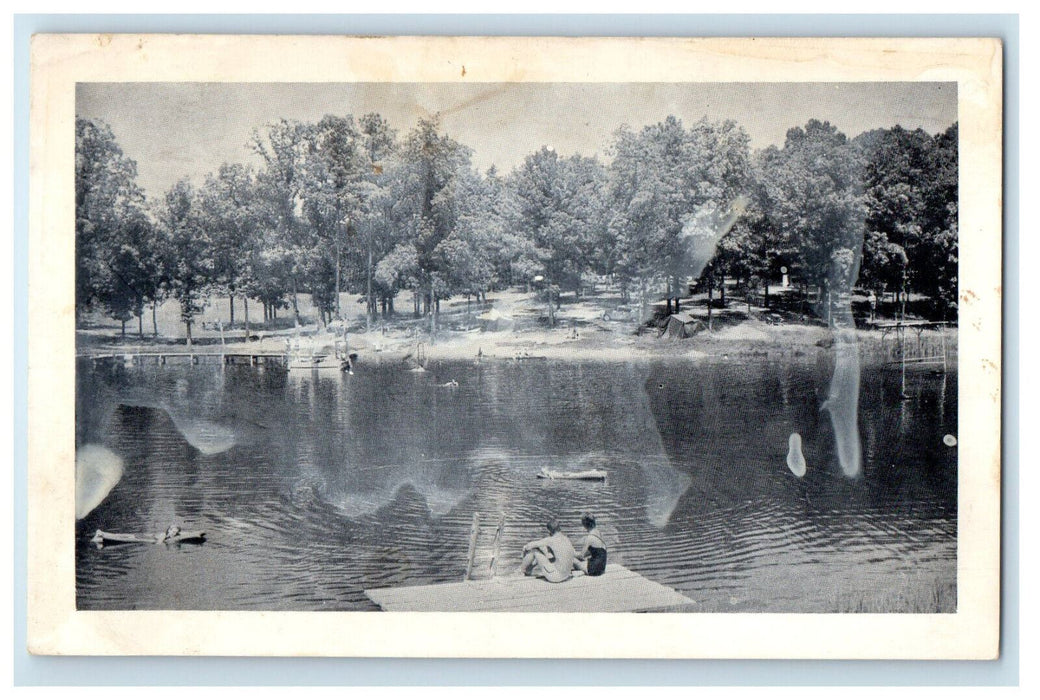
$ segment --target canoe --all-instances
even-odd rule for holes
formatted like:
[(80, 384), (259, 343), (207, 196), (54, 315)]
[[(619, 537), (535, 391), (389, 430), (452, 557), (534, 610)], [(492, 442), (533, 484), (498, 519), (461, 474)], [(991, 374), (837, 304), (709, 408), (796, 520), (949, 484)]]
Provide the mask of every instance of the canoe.
[(303, 357), (291, 357), (288, 363), (288, 370), (314, 370), (318, 369), (323, 370), (350, 371), (352, 367), (350, 363), (337, 357), (327, 356), (303, 356)]
[(605, 481), (608, 473), (604, 470), (596, 470), (596, 469), (574, 472), (561, 472), (544, 468), (538, 473), (537, 477), (546, 479), (557, 480), (576, 480), (599, 481)]
[(100, 547), (107, 545), (131, 543), (159, 544), (198, 543), (205, 541), (205, 531), (182, 531), (172, 537), (166, 538), (165, 533), (140, 535), (136, 534), (110, 533), (98, 529), (90, 541)]

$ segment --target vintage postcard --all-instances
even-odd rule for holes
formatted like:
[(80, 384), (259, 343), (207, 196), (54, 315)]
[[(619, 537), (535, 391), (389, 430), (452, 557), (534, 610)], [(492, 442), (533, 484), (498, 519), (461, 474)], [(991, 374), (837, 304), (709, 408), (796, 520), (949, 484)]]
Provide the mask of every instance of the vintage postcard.
[(45, 35), (34, 37), (32, 71), (29, 400), (29, 649), (36, 654), (525, 657), (989, 659), (999, 654), (1002, 55), (997, 39), (626, 39)]

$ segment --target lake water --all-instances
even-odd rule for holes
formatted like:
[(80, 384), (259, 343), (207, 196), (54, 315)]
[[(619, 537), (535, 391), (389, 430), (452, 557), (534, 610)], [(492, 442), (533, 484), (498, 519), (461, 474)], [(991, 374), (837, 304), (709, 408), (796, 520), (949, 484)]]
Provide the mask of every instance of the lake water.
[[(942, 437), (957, 434), (957, 374), (910, 373), (902, 401), (899, 373), (865, 366), (859, 405), (864, 472), (848, 479), (839, 466), (828, 414), (820, 411), (833, 368), (833, 356), (822, 350), (815, 356), (784, 359), (606, 362), (504, 361), (430, 363), (427, 373), (411, 372), (395, 364), (361, 363), (353, 376), (246, 366), (79, 364), (76, 445), (103, 445), (123, 459), (122, 477), (100, 505), (76, 525), (77, 603), (80, 609), (375, 610), (362, 591), (374, 587), (456, 581), (463, 578), (473, 513), (480, 513), (486, 533), (477, 546), (476, 577), (489, 577), (493, 526), (505, 515), (498, 575), (517, 569), (523, 542), (543, 535), (542, 522), (556, 514), (573, 540), (581, 536), (579, 517), (585, 509), (596, 514), (613, 560), (693, 598), (698, 610), (801, 612), (907, 610), (941, 584), (951, 589), (956, 578), (957, 452)], [(94, 547), (88, 540), (97, 528), (120, 532), (161, 532), (171, 524), (209, 533), (204, 545)], [(551, 482), (535, 478), (541, 468), (608, 470), (607, 483)], [(808, 472), (799, 480), (787, 467), (788, 436), (800, 433)]]

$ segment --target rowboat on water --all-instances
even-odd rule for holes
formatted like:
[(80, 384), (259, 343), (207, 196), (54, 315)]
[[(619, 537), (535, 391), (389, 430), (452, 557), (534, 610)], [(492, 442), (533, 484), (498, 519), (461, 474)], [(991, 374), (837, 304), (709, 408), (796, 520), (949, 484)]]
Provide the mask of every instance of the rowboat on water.
[(347, 372), (353, 375), (353, 365), (357, 358), (357, 353), (351, 353), (347, 356), (335, 355), (294, 355), (289, 358), (287, 366), (288, 370), (330, 370)]
[(538, 478), (557, 480), (574, 480), (597, 481), (605, 481), (607, 477), (607, 471), (594, 469), (574, 472), (562, 472), (543, 468), (537, 475)]
[(318, 355), (311, 356), (303, 355), (289, 358), (288, 367), (289, 370), (321, 370), (352, 371), (352, 365), (348, 359), (343, 359), (335, 356), (323, 355)]
[(205, 531), (183, 531), (177, 530), (174, 534), (169, 531), (165, 533), (140, 535), (136, 534), (110, 533), (98, 529), (90, 541), (100, 547), (107, 545), (132, 543), (155, 544), (200, 543), (205, 542)]

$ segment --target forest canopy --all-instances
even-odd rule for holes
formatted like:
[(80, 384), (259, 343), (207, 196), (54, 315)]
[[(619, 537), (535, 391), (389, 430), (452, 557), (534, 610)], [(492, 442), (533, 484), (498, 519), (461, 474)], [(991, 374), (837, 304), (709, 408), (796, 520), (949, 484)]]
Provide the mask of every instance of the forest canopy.
[(453, 295), (483, 296), (496, 289), (539, 282), (550, 294), (580, 293), (587, 278), (609, 278), (626, 294), (644, 300), (686, 296), (690, 283), (710, 291), (728, 280), (747, 292), (757, 291), (786, 271), (797, 283), (827, 291), (911, 292), (923, 296), (936, 319), (955, 314), (958, 252), (958, 124), (936, 134), (894, 126), (849, 137), (818, 119), (789, 129), (783, 145), (752, 151), (747, 133), (737, 122), (703, 119), (687, 124), (672, 116), (637, 130), (622, 124), (604, 147), (604, 158), (562, 154), (547, 145), (528, 155), (508, 174), (474, 167), (472, 149), (442, 129), (436, 118), (422, 119), (403, 135), (374, 114), (327, 116), (314, 123), (283, 119), (257, 127), (245, 147), (256, 164), (225, 164), (198, 184), (183, 178), (157, 198), (147, 199), (137, 183), (137, 165), (124, 154), (108, 124), (79, 117), (76, 122), (76, 312), (99, 310), (125, 323), (167, 299), (178, 301), (188, 337), (209, 296), (227, 295), (234, 321), (235, 299), (262, 305), (265, 319), (284, 307), (299, 315), (299, 295), (309, 294), (324, 324), (342, 316), (341, 293), (360, 294), (370, 317), (395, 313), (395, 299), (409, 290), (415, 315), (436, 314), (439, 301)]

